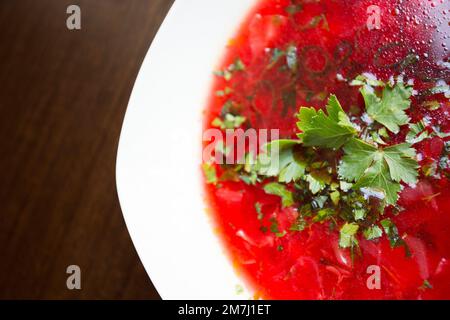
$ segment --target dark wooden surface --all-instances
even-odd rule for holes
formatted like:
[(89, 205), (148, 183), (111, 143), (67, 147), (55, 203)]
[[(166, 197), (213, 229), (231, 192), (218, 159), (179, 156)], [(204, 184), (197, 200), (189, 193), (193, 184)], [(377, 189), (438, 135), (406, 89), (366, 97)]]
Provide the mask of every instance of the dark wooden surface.
[[(152, 39), (173, 0), (0, 0), (0, 287), (0, 298), (17, 299), (102, 299), (159, 298), (135, 251), (124, 222), (117, 197), (115, 183), (115, 159), (120, 131), (128, 100), (139, 68)], [(79, 4), (82, 12), (82, 31), (69, 31), (66, 27), (66, 9), (69, 4)], [(80, 265), (82, 272), (82, 289), (71, 291), (66, 288), (66, 267), (72, 264)]]

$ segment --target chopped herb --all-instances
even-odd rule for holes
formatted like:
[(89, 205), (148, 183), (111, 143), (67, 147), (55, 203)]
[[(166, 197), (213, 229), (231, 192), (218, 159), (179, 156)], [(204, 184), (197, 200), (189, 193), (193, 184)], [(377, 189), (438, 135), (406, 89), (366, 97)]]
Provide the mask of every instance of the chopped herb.
[(290, 15), (295, 15), (297, 13), (301, 12), (303, 8), (301, 4), (290, 4), (292, 5), (288, 5), (285, 10)]
[(204, 163), (202, 166), (203, 171), (206, 179), (206, 183), (211, 184), (216, 184), (218, 181), (217, 176), (216, 169), (214, 165), (209, 163)]
[(225, 89), (216, 91), (216, 96), (222, 97), (228, 95), (234, 91), (229, 87), (225, 87)]
[(274, 177), (278, 176), (278, 181), (287, 183), (298, 180), (299, 178), (303, 177), (307, 163), (303, 158), (301, 150), (295, 150), (299, 145), (298, 141), (288, 140), (277, 140), (270, 143), (265, 146), (265, 152), (260, 156), (259, 163), (259, 174), (270, 177)]
[(354, 213), (354, 217), (355, 221), (361, 220), (365, 220), (364, 219), (366, 215), (366, 210), (364, 209), (354, 209), (353, 212)]
[(329, 173), (325, 170), (312, 170), (310, 174), (306, 175), (305, 179), (309, 184), (309, 188), (312, 193), (312, 194), (316, 194), (326, 188), (326, 186), (330, 184), (332, 179)]
[(288, 190), (286, 186), (278, 183), (272, 182), (274, 183), (269, 183), (264, 186), (264, 191), (268, 194), (275, 195), (281, 197), (283, 207), (288, 207), (294, 204), (294, 200), (293, 197), (292, 192)]
[[(344, 111), (336, 96), (331, 94), (324, 111), (313, 108), (300, 107), (297, 117), (298, 139), (282, 139), (267, 143), (258, 155), (246, 154), (245, 163), (225, 170), (221, 177), (228, 177), (233, 180), (239, 178), (246, 183), (253, 185), (261, 182), (266, 193), (280, 197), (282, 208), (298, 205), (299, 215), (289, 228), (289, 232), (300, 232), (313, 223), (329, 222), (331, 231), (340, 230), (339, 246), (343, 248), (350, 248), (353, 257), (353, 249), (358, 246), (358, 231), (368, 240), (374, 240), (386, 235), (392, 247), (404, 246), (408, 254), (408, 248), (391, 219), (382, 218), (386, 206), (391, 206), (393, 214), (399, 213), (397, 202), (403, 184), (417, 184), (419, 172), (416, 150), (413, 146), (427, 138), (434, 136), (447, 136), (437, 128), (426, 127), (424, 120), (412, 124), (406, 113), (411, 104), (412, 87), (403, 83), (401, 77), (386, 84), (370, 74), (363, 74), (350, 83), (361, 87), (360, 91), (365, 101), (366, 110), (359, 120), (356, 116), (350, 118)], [(245, 118), (239, 115), (232, 101), (228, 101), (224, 106), (221, 116), (213, 121), (213, 125), (224, 130), (238, 128), (246, 122)], [(271, 64), (277, 63), (281, 57), (286, 56), (287, 67), (293, 71), (297, 69), (297, 49), (293, 46), (284, 50), (272, 49)], [(450, 142), (439, 162), (434, 162), (428, 175), (441, 174), (440, 170), (450, 167), (448, 156), (450, 148)], [(279, 231), (277, 220), (271, 219), (270, 230), (277, 237), (283, 237), (288, 231)], [(400, 127), (410, 125), (403, 144), (393, 135), (400, 131)], [(204, 167), (212, 172), (204, 173), (210, 183), (217, 183), (215, 168)], [(262, 204), (255, 202), (256, 219), (263, 221)], [(230, 72), (246, 68), (238, 62), (226, 70)], [(217, 151), (226, 154), (226, 147), (218, 145)], [(289, 107), (297, 105), (295, 101), (283, 104)], [(261, 226), (261, 231), (266, 232), (269, 228)], [(295, 88), (288, 88), (296, 94)]]
[(289, 229), (291, 231), (296, 231), (300, 232), (304, 230), (306, 228), (307, 224), (306, 220), (304, 219), (302, 215), (299, 215), (294, 224), (293, 223)]
[(375, 76), (371, 74), (365, 73), (366, 74), (359, 75), (353, 80), (350, 83), (351, 86), (362, 86), (367, 85), (373, 87), (383, 87), (386, 85), (383, 81), (377, 80)]
[(276, 237), (284, 237), (287, 233), (286, 231), (280, 232), (279, 229), (278, 223), (275, 218), (271, 219), (270, 231), (275, 234)]
[(438, 82), (435, 87), (431, 89), (431, 93), (434, 94), (444, 94), (448, 99), (448, 95), (450, 91), (450, 86), (444, 82)]
[(429, 281), (428, 280), (424, 280), (423, 284), (422, 284), (420, 288), (419, 286), (419, 290), (425, 291), (427, 289), (432, 289), (433, 287)]
[(286, 51), (286, 60), (288, 68), (293, 72), (297, 72), (298, 65), (297, 56), (297, 47), (292, 45), (289, 45)]
[(262, 220), (263, 218), (262, 207), (261, 203), (257, 202), (256, 202), (254, 206), (255, 206), (255, 209), (257, 213), (257, 218), (258, 220)]
[(385, 219), (380, 222), (387, 236), (390, 241), (390, 244), (392, 248), (398, 247), (404, 244), (404, 242), (399, 235), (398, 230), (395, 224), (389, 219)]
[(340, 199), (340, 192), (336, 190), (331, 193), (330, 194), (330, 198), (335, 206), (338, 206)]
[(245, 66), (241, 59), (239, 58), (237, 58), (234, 62), (225, 69), (223, 70), (216, 71), (213, 73), (217, 76), (222, 77), (227, 81), (230, 81), (234, 72), (239, 71), (243, 71), (245, 70)]
[(359, 227), (359, 225), (354, 223), (347, 223), (342, 226), (342, 227), (340, 231), (340, 237), (339, 244), (341, 248), (350, 248), (358, 245), (358, 241), (355, 237), (358, 231)]
[(311, 19), (305, 27), (303, 27), (303, 30), (306, 30), (318, 27), (321, 22), (322, 22), (322, 28), (325, 30), (329, 31), (329, 25), (325, 15), (324, 14), (320, 14), (322, 15), (315, 16)]
[(345, 192), (349, 191), (352, 188), (353, 184), (351, 183), (349, 183), (345, 181), (341, 180), (340, 183), (340, 189)]
[(364, 236), (367, 240), (372, 240), (380, 238), (382, 236), (383, 232), (381, 228), (375, 225), (368, 228), (363, 232)]
[(418, 121), (420, 122), (414, 123), (409, 125), (409, 132), (407, 133), (406, 140), (404, 140), (412, 145), (413, 145), (422, 141), (428, 138), (429, 136), (428, 132), (426, 131), (425, 130), (425, 125), (423, 121)]
[(221, 118), (216, 118), (212, 121), (211, 126), (219, 128), (223, 130), (226, 129), (233, 129), (238, 128), (242, 126), (242, 124), (246, 122), (246, 118), (242, 116), (238, 116), (228, 113), (226, 113), (222, 120)]
[(317, 214), (313, 219), (313, 222), (322, 222), (327, 220), (333, 216), (334, 216), (336, 212), (333, 209), (329, 208), (326, 208), (319, 210)]
[(322, 196), (318, 196), (314, 198), (313, 197), (312, 206), (315, 208), (323, 208), (325, 204), (328, 199), (328, 196), (324, 195), (320, 195)]

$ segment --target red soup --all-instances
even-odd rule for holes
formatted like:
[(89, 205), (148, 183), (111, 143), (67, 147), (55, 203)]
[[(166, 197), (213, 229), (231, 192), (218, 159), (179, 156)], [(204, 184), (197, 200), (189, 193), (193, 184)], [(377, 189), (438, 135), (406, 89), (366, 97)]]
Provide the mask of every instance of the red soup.
[(253, 156), (247, 147), (246, 161), (233, 156), (236, 163), (220, 164), (211, 160), (226, 156), (233, 143), (216, 140), (204, 142), (215, 146), (210, 159), (204, 159), (205, 185), (208, 203), (224, 244), (236, 268), (259, 297), (270, 299), (450, 299), (450, 178), (449, 63), (449, 2), (418, 0), (260, 0), (227, 46), (224, 60), (216, 72), (211, 98), (205, 113), (205, 130), (278, 129), (281, 149), (279, 167), (272, 170), (263, 169), (258, 160), (269, 148), (261, 144), (254, 162), (247, 161)]

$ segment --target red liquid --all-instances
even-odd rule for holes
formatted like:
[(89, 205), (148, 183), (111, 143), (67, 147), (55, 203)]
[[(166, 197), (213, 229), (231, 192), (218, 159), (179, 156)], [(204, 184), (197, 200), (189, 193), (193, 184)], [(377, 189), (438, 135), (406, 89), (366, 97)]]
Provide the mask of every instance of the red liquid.
[[(206, 111), (204, 128), (209, 128), (212, 120), (218, 116), (224, 103), (229, 99), (233, 100), (254, 128), (276, 128), (281, 130), (282, 137), (295, 137), (296, 129), (294, 115), (300, 106), (323, 107), (329, 94), (335, 93), (346, 110), (362, 108), (364, 103), (357, 90), (339, 78), (352, 79), (363, 72), (370, 72), (384, 80), (403, 73), (405, 80), (412, 79), (418, 94), (414, 96), (409, 116), (415, 121), (424, 117), (444, 132), (450, 132), (449, 112), (450, 104), (443, 95), (426, 95), (426, 89), (434, 87), (437, 80), (450, 81), (449, 70), (443, 63), (449, 60), (445, 44), (449, 35), (449, 3), (414, 0), (408, 1), (307, 0), (299, 1), (303, 9), (293, 15), (285, 12), (290, 0), (262, 0), (252, 11), (228, 47), (220, 69), (226, 68), (239, 56), (246, 66), (245, 72), (236, 73), (228, 83), (219, 77), (214, 83), (213, 92), (228, 86), (234, 90), (228, 97), (212, 97)], [(260, 297), (275, 299), (450, 299), (450, 184), (446, 177), (422, 177), (415, 188), (407, 187), (402, 191), (399, 204), (405, 208), (397, 217), (385, 212), (397, 225), (411, 251), (411, 257), (406, 257), (404, 248), (391, 249), (388, 240), (384, 237), (378, 241), (359, 239), (361, 252), (352, 263), (349, 251), (338, 247), (338, 231), (331, 231), (327, 224), (315, 224), (301, 232), (288, 231), (298, 214), (295, 208), (281, 209), (279, 197), (267, 195), (260, 186), (249, 186), (242, 182), (223, 182), (221, 188), (206, 184), (208, 200), (225, 245), (234, 263)], [(272, 54), (265, 49), (284, 48), (294, 44), (297, 48), (299, 67), (295, 75), (279, 68), (282, 62), (268, 69)], [(434, 138), (420, 143), (417, 148), (422, 157), (422, 166), (440, 158), (444, 145), (444, 139)], [(375, 4), (381, 8), (381, 30), (367, 30), (367, 7)], [(370, 290), (365, 283), (370, 276), (366, 268), (371, 265), (381, 266), (381, 289)], [(272, 232), (261, 232), (261, 224), (269, 228), (272, 217), (278, 221), (280, 231), (287, 230), (287, 236), (278, 239)], [(424, 101), (437, 100), (441, 106), (438, 110), (431, 111), (423, 106)], [(257, 217), (254, 205), (261, 202), (264, 215), (262, 222)], [(425, 279), (433, 288), (423, 288)], [(404, 139), (405, 129), (397, 137)]]

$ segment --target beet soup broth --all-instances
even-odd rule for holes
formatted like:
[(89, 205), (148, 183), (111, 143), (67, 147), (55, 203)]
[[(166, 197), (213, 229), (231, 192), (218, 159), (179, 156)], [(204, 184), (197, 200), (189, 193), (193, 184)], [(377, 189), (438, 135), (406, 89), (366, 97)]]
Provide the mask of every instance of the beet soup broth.
[[(381, 147), (408, 142), (415, 153), (408, 163), (415, 160), (418, 167), (408, 166), (417, 177), (412, 184), (401, 173), (397, 184), (393, 175), (386, 187), (393, 186), (399, 190), (395, 203), (385, 203), (375, 218), (369, 218), (373, 202), (381, 203), (387, 199), (383, 195), (374, 200), (368, 195), (345, 189), (346, 182), (328, 178), (315, 190), (306, 173), (321, 170), (335, 177), (342, 176), (325, 165), (317, 161), (302, 169), (304, 176), (281, 185), (270, 185), (280, 189), (268, 191), (265, 185), (278, 181), (276, 176), (262, 178), (256, 174), (252, 178), (242, 165), (211, 164), (205, 171), (207, 201), (224, 244), (235, 267), (259, 297), (271, 299), (450, 299), (450, 246), (449, 131), (449, 55), (447, 50), (449, 33), (449, 3), (443, 1), (409, 0), (361, 1), (353, 0), (261, 0), (256, 4), (226, 48), (225, 57), (216, 74), (209, 103), (205, 112), (205, 129), (218, 128), (222, 130), (233, 128), (280, 129), (280, 138), (295, 139), (301, 131), (297, 126), (299, 107), (312, 107), (324, 110), (330, 95), (336, 96), (355, 129), (349, 126), (351, 134), (366, 137), (364, 130), (366, 126), (374, 130), (366, 143)], [(398, 131), (388, 125), (389, 119), (373, 121), (363, 109), (369, 104), (360, 93), (360, 86), (351, 85), (353, 79), (359, 79), (360, 85), (376, 89), (379, 81), (387, 88), (397, 82), (400, 88), (411, 87), (411, 96), (407, 99), (400, 94), (398, 100), (411, 102), (406, 110), (408, 124), (400, 123)], [(303, 148), (297, 157), (304, 158), (304, 153), (317, 152), (312, 157), (330, 160), (329, 149), (294, 147)], [(336, 168), (341, 165), (341, 158), (351, 147), (336, 152)], [(328, 204), (340, 209), (326, 211), (326, 218), (318, 217)], [(349, 211), (355, 216), (342, 218), (349, 205), (356, 205)], [(412, 142), (408, 134), (416, 127), (417, 133)], [(311, 187), (310, 196), (301, 192), (305, 186)], [(359, 196), (369, 204), (350, 199)]]

